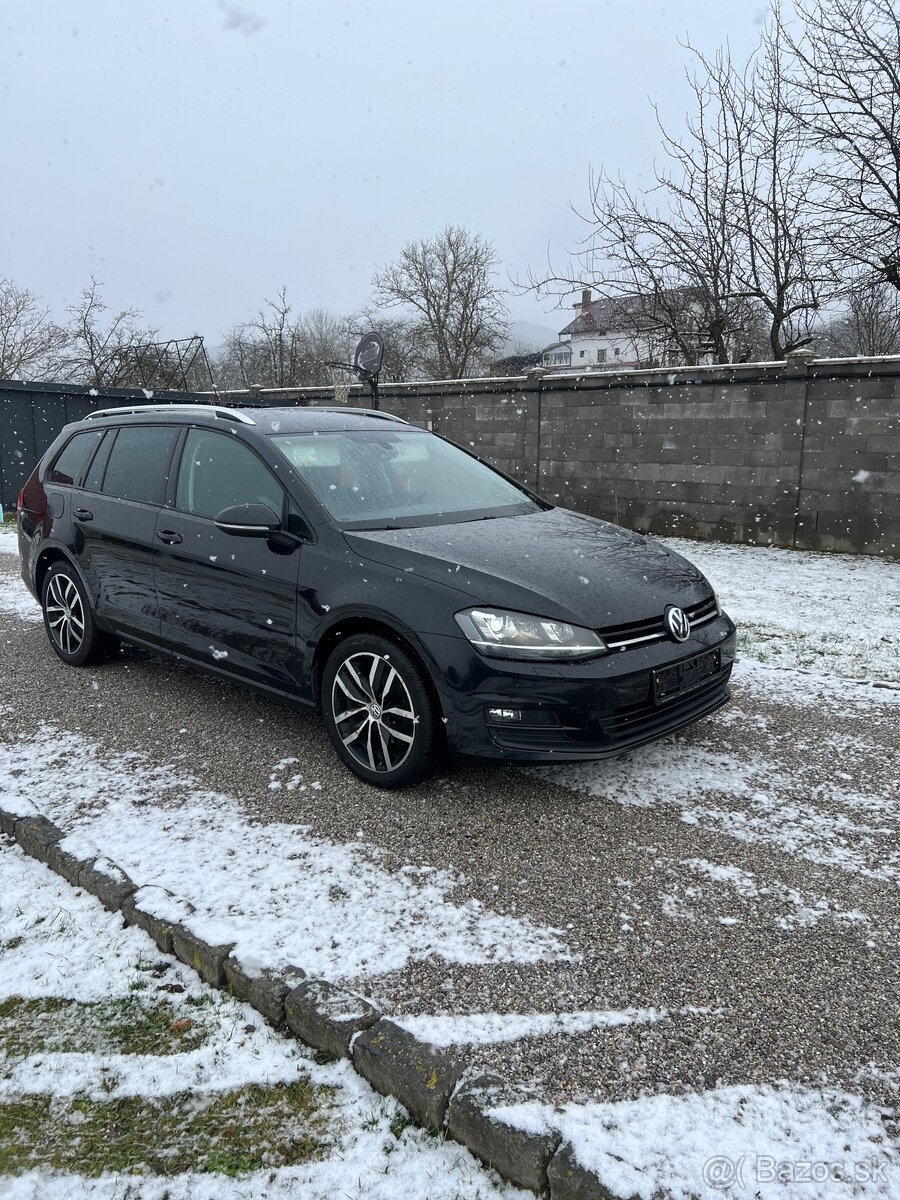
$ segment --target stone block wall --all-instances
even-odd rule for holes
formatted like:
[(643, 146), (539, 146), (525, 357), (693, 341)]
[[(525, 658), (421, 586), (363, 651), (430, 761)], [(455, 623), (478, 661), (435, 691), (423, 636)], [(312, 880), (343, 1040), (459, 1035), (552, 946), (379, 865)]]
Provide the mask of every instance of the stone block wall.
[[(828, 361), (800, 357), (786, 363), (579, 375), (536, 373), (514, 380), (493, 379), (383, 386), (380, 406), (471, 448), (551, 501), (647, 532), (719, 540), (900, 557), (900, 358)], [(329, 393), (310, 389), (296, 394), (308, 403), (332, 403)], [(364, 389), (353, 389), (350, 404), (369, 405)]]
[[(387, 385), (381, 388), (381, 407), (470, 448), (554, 502), (650, 533), (900, 557), (900, 358), (810, 361), (802, 356), (784, 363), (612, 373), (554, 375), (538, 371), (522, 377)], [(0, 498), (9, 507), (34, 461), (64, 423), (96, 407), (147, 401), (142, 392), (19, 384), (0, 383)], [(158, 394), (156, 399), (251, 404), (333, 404), (333, 393), (321, 388), (218, 395)], [(348, 403), (368, 408), (368, 390), (354, 387)]]

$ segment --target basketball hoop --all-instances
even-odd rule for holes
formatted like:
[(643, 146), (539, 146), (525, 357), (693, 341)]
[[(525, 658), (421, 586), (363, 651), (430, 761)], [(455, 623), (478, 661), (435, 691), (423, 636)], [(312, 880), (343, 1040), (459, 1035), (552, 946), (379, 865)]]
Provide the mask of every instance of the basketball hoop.
[(363, 336), (357, 345), (353, 361), (348, 363), (324, 360), (323, 364), (330, 372), (336, 405), (346, 405), (353, 381), (350, 376), (355, 376), (357, 381), (368, 383), (371, 397), (372, 408), (378, 411), (378, 378), (382, 366), (384, 351), (384, 341), (378, 333), (374, 331)]
[(351, 384), (348, 366), (339, 364), (330, 366), (330, 371), (334, 393), (334, 399), (337, 406), (347, 405)]

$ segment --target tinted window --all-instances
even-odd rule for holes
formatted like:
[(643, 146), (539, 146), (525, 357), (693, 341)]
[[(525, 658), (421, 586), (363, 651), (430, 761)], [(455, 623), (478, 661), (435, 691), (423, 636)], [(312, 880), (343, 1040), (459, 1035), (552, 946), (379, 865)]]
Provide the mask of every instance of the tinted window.
[(177, 432), (175, 428), (160, 426), (120, 427), (110, 454), (102, 489), (105, 494), (148, 503), (162, 504), (165, 497), (167, 475)]
[(115, 430), (107, 430), (102, 443), (92, 460), (83, 483), (85, 489), (95, 492), (100, 492), (106, 467), (115, 437)]
[(51, 482), (59, 484), (80, 484), (86, 466), (103, 435), (103, 430), (93, 430), (88, 432), (79, 433), (70, 439), (57, 458), (50, 475)]
[(379, 522), (399, 523), (467, 519), (480, 515), (508, 515), (537, 510), (538, 506), (511, 482), (460, 449), (429, 433), (404, 429), (371, 431), (275, 435), (275, 442), (332, 517), (340, 523), (360, 527)]
[(265, 503), (281, 516), (284, 492), (280, 484), (249, 448), (234, 437), (200, 429), (191, 429), (186, 440), (178, 479), (176, 505), (180, 510), (211, 518), (232, 505), (251, 503)]

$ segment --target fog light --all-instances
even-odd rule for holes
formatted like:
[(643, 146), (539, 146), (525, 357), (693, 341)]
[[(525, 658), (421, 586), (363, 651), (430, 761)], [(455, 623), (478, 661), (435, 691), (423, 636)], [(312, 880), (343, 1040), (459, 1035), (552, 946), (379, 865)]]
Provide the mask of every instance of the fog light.
[(522, 711), (517, 709), (509, 708), (493, 707), (487, 709), (488, 719), (493, 722), (500, 723), (521, 722), (522, 718)]

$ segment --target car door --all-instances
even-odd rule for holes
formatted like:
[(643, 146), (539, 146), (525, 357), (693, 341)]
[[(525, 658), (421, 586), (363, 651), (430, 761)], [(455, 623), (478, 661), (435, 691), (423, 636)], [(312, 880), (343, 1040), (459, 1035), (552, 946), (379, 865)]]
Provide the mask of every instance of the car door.
[(112, 629), (156, 641), (159, 637), (160, 625), (156, 594), (154, 560), (156, 551), (155, 532), (158, 514), (165, 498), (168, 479), (179, 428), (160, 424), (134, 425), (108, 430), (87, 471), (82, 489), (72, 495), (73, 547), (91, 596), (95, 613)]
[(159, 514), (155, 534), (158, 548), (157, 581), (163, 641), (197, 660), (229, 670), (259, 684), (292, 692), (305, 691), (303, 667), (296, 648), (296, 610), (301, 544), (235, 536), (216, 529), (214, 516), (234, 504), (265, 503), (281, 516), (287, 500), (282, 485), (253, 449), (233, 434), (193, 426), (186, 431), (172, 504)]

